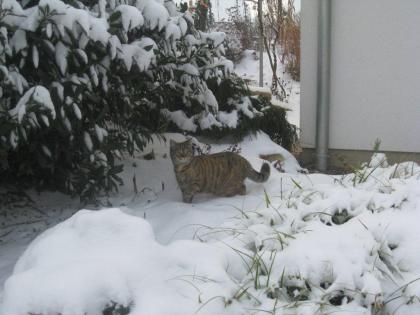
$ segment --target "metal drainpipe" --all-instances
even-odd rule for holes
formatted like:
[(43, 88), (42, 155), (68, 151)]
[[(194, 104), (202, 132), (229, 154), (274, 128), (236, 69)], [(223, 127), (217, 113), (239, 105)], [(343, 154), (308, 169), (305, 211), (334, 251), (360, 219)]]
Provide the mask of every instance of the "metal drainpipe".
[[(263, 55), (264, 49), (263, 44), (264, 46), (262, 30), (260, 30), (259, 35), (259, 86), (262, 87), (263, 87), (264, 83), (263, 85)], [(262, 1), (264, 0), (258, 0), (258, 15), (261, 15), (261, 21), (262, 19), (262, 13), (263, 15), (262, 8)], [(262, 27), (262, 25), (259, 25), (259, 27)]]
[(318, 62), (317, 85), (317, 107), (316, 130), (316, 152), (317, 170), (324, 172), (328, 169), (329, 128), (329, 118), (330, 96), (330, 63), (331, 29), (331, 0), (319, 0), (318, 25)]

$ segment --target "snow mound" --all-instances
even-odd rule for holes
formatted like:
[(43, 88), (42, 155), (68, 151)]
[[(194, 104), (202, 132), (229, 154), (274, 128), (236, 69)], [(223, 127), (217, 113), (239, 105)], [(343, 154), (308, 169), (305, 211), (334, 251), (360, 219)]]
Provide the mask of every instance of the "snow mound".
[[(155, 241), (151, 225), (142, 219), (125, 214), (120, 210), (115, 208), (101, 211), (82, 210), (66, 221), (48, 230), (39, 236), (27, 249), (16, 264), (13, 274), (6, 282), (4, 300), (0, 313), (9, 315), (38, 314), (60, 314), (65, 315), (102, 314), (102, 310), (114, 304), (130, 308), (130, 314), (191, 314), (199, 309), (203, 302), (215, 297), (228, 296), (237, 288), (232, 278), (245, 274), (245, 269), (238, 257), (224, 249), (213, 245), (187, 241), (179, 241), (165, 247)], [(225, 314), (225, 300), (219, 298), (205, 307), (200, 313), (207, 314)]]
[[(230, 150), (232, 146), (237, 145), (239, 149), (238, 153), (250, 161), (257, 170), (261, 167), (262, 160), (259, 155), (279, 154), (283, 157), (282, 168), (286, 173), (296, 174), (303, 170), (294, 156), (288, 151), (279, 145), (273, 142), (268, 135), (263, 132), (259, 132), (246, 136), (243, 140), (237, 143), (233, 143), (229, 141), (224, 142), (222, 138), (221, 142), (215, 143), (205, 138), (196, 138), (189, 136), (188, 137), (177, 133), (166, 133), (162, 136), (165, 140), (161, 138), (153, 137), (153, 141), (144, 148), (144, 152), (149, 152), (153, 151), (155, 155), (160, 157), (169, 156), (169, 139), (179, 142), (184, 141), (188, 138), (193, 138), (195, 143), (207, 154), (212, 154)], [(178, 112), (165, 112), (169, 115), (174, 115), (173, 119), (179, 124), (183, 124), (184, 127), (192, 128), (196, 127), (192, 122)], [(226, 117), (226, 123), (232, 123), (229, 116), (222, 112)], [(209, 146), (209, 150), (205, 150), (206, 146)]]
[(386, 155), (383, 153), (374, 153), (371, 158), (371, 160), (369, 164), (369, 167), (373, 168), (382, 167), (386, 167), (390, 166), (388, 164)]
[(258, 158), (262, 155), (279, 154), (285, 159), (282, 162), (282, 169), (287, 173), (296, 174), (303, 170), (294, 156), (288, 151), (279, 145), (273, 142), (268, 135), (262, 132), (259, 132), (254, 135), (250, 135), (244, 138), (241, 144), (241, 154), (248, 157)]

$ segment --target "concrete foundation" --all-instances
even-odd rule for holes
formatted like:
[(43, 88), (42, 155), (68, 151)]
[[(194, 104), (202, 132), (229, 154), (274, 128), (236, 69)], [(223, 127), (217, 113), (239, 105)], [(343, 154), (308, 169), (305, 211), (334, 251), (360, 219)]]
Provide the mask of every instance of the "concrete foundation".
[[(328, 170), (329, 173), (340, 173), (352, 171), (352, 169), (359, 167), (364, 162), (369, 162), (371, 157), (374, 152), (373, 150), (351, 150), (329, 149), (328, 160), (329, 167)], [(413, 161), (420, 164), (420, 153), (405, 152), (378, 151), (386, 154), (389, 164), (391, 164), (408, 161)], [(304, 148), (298, 159), (300, 164), (304, 167), (310, 169), (315, 169), (316, 162), (315, 149)]]

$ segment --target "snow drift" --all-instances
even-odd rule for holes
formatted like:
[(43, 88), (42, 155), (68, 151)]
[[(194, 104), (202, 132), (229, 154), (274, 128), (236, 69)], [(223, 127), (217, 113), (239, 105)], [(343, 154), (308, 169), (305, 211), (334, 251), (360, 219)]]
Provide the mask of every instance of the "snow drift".
[[(30, 313), (47, 315), (59, 313), (63, 315), (101, 314), (103, 309), (113, 305), (120, 305), (129, 309), (128, 314), (288, 314), (310, 315), (337, 312), (344, 314), (420, 314), (420, 256), (417, 251), (420, 238), (420, 168), (414, 161), (390, 165), (383, 154), (375, 154), (370, 162), (363, 165), (353, 173), (337, 176), (318, 174), (303, 174), (294, 157), (261, 133), (253, 137), (248, 137), (235, 148), (257, 168), (263, 163), (259, 154), (281, 154), (284, 158), (282, 167), (287, 173), (280, 172), (273, 168), (270, 179), (262, 185), (247, 183), (247, 195), (230, 198), (202, 196), (193, 204), (181, 204), (181, 194), (176, 184), (166, 142), (156, 140), (144, 149), (154, 154), (153, 160), (135, 159), (126, 162), (134, 166), (125, 168), (124, 177), (129, 183), (134, 173), (142, 179), (141, 186), (149, 188), (134, 197), (127, 185), (113, 202), (127, 207), (97, 211), (84, 210), (40, 235), (28, 248), (17, 263), (13, 273), (5, 284), (1, 314), (20, 315)], [(227, 150), (232, 146), (226, 143), (208, 145), (193, 139), (199, 150), (212, 153)], [(165, 138), (181, 141), (186, 137), (179, 134), (165, 134)]]
[[(5, 285), (5, 302), (0, 313), (12, 315), (33, 313), (46, 315), (59, 313), (63, 315), (90, 314), (99, 314), (112, 303), (132, 308), (130, 314), (187, 314), (200, 307), (199, 299), (204, 301), (216, 295), (228, 295), (237, 288), (231, 277), (240, 277), (246, 271), (238, 257), (224, 249), (213, 245), (187, 241), (178, 241), (168, 246), (162, 246), (155, 241), (152, 229), (148, 223), (142, 219), (130, 216), (117, 209), (109, 209), (101, 211), (80, 211), (71, 218), (40, 235), (28, 248), (16, 264), (14, 272)], [(214, 303), (203, 313), (212, 314), (222, 314), (224, 309), (223, 301)], [(197, 294), (204, 289), (203, 294)]]

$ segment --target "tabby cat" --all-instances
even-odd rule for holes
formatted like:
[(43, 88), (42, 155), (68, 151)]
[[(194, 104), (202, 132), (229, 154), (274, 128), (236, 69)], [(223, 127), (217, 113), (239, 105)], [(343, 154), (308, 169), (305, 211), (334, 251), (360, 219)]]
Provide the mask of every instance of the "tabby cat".
[(242, 195), (246, 195), (246, 187), (244, 183), (245, 177), (257, 182), (266, 182), (270, 174), (270, 168), (268, 163), (264, 163), (261, 168), (260, 172), (255, 171), (247, 160), (238, 154), (230, 152), (225, 152), (208, 155), (194, 156), (191, 139), (181, 143), (170, 140), (170, 155), (172, 160), (177, 181), (181, 189), (184, 203), (191, 203), (193, 198), (196, 193), (205, 192), (212, 193), (216, 195), (226, 197), (238, 194)]

